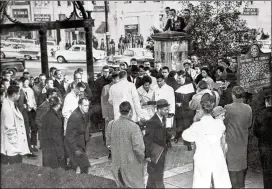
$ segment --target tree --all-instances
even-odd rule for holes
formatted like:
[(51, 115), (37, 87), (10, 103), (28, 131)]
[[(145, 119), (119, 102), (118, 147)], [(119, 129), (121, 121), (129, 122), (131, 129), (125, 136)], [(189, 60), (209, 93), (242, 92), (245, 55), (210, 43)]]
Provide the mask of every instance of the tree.
[[(215, 65), (219, 57), (239, 56), (242, 50), (241, 47), (241, 39), (243, 39), (243, 34), (249, 31), (245, 21), (239, 18), (239, 9), (243, 4), (239, 1), (203, 1), (196, 5), (194, 5), (189, 2), (180, 2), (183, 4), (184, 8), (188, 8), (191, 12), (191, 16), (194, 21), (194, 25), (192, 29), (191, 35), (192, 47), (192, 52), (200, 57), (201, 62), (211, 65)], [(255, 36), (250, 36), (244, 41), (249, 42), (253, 40)]]

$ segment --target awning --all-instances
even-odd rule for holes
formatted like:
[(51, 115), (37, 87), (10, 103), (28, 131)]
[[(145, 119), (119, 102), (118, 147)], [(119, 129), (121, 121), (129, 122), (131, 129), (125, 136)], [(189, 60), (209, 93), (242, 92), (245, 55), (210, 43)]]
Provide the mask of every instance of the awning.
[(106, 33), (106, 23), (105, 22), (101, 22), (100, 26), (96, 29), (95, 33), (99, 33), (102, 34)]

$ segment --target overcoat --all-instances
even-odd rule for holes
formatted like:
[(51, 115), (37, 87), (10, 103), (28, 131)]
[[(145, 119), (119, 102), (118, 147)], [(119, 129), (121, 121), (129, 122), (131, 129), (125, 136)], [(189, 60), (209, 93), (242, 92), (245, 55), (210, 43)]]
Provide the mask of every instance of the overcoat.
[(111, 167), (113, 176), (116, 182), (118, 187), (137, 188), (144, 188), (144, 170), (145, 148), (142, 133), (138, 125), (129, 119), (121, 115), (117, 120), (113, 122), (111, 136), (111, 144), (112, 162)]
[(42, 144), (42, 150), (43, 166), (45, 166), (53, 168), (64, 167), (64, 142), (63, 125), (61, 116), (60, 112), (56, 112), (54, 109), (50, 108), (45, 114), (42, 119), (42, 128), (41, 132), (42, 138), (41, 136)]
[(1, 112), (1, 153), (5, 155), (10, 156), (21, 155), (30, 154), (30, 149), (29, 151), (28, 143), (24, 121), (24, 119), (19, 109), (14, 107), (14, 102), (10, 101), (7, 97), (3, 101)]
[(193, 184), (192, 188), (210, 188), (211, 183), (211, 179), (213, 176), (214, 186), (216, 188), (231, 188), (231, 184), (227, 166), (223, 151), (221, 145), (221, 138), (225, 130), (225, 126), (222, 120), (216, 120), (210, 115), (206, 115), (208, 116), (203, 116), (201, 120), (192, 124), (189, 128), (184, 131), (182, 135), (183, 139), (189, 142), (195, 142), (196, 146), (196, 150), (194, 156), (194, 169)]

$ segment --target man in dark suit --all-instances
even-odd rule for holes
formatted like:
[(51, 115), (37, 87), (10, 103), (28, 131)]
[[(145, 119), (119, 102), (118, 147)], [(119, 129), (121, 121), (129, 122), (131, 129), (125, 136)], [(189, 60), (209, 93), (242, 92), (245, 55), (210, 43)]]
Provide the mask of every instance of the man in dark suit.
[(170, 71), (169, 68), (166, 66), (165, 65), (162, 69), (162, 75), (163, 75), (165, 79), (165, 83), (170, 86), (171, 86), (174, 90), (177, 84), (176, 80), (174, 79), (176, 78), (170, 77), (169, 76)]
[(138, 66), (132, 65), (131, 69), (131, 73), (133, 73), (129, 76), (127, 78), (128, 81), (134, 83), (137, 89), (142, 85), (142, 78), (139, 77), (139, 72), (140, 68), (139, 70)]
[(178, 17), (176, 14), (176, 10), (175, 9), (171, 9), (170, 12), (171, 16), (170, 17), (167, 21), (165, 28), (164, 27), (163, 31), (167, 31), (170, 27), (170, 31), (183, 32), (183, 30), (185, 27), (186, 26), (183, 18), (182, 17)]
[(85, 173), (88, 174), (88, 170), (90, 166), (90, 165), (86, 152), (86, 145), (89, 140), (89, 106), (89, 102), (87, 98), (81, 98), (78, 103), (78, 108), (74, 110), (70, 117), (69, 117), (67, 125), (65, 141), (65, 147), (68, 153), (68, 155), (72, 164), (72, 169), (76, 170), (77, 166), (79, 166), (81, 171), (81, 173)]
[[(164, 188), (163, 178), (164, 170), (165, 159), (167, 152), (168, 148), (171, 147), (171, 141), (170, 143), (171, 135), (167, 130), (166, 127), (166, 118), (169, 114), (169, 106), (168, 102), (164, 99), (157, 101), (157, 111), (153, 117), (147, 122), (146, 127), (146, 133), (144, 137), (145, 146), (146, 150), (146, 157), (149, 162), (148, 161), (147, 171), (149, 175), (148, 177), (147, 184), (147, 188)], [(157, 164), (151, 161), (152, 151), (151, 147), (153, 143), (154, 143), (164, 148), (163, 152), (160, 157), (157, 163)]]
[(62, 96), (61, 95), (62, 99), (65, 95), (65, 89), (62, 82), (62, 74), (61, 70), (56, 70), (54, 74), (55, 79), (54, 82), (54, 87), (58, 89), (60, 92)]

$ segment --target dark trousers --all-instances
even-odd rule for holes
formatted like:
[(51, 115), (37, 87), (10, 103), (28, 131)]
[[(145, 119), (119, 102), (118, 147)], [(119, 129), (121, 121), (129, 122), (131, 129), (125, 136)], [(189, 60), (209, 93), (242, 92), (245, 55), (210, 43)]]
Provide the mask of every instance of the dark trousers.
[(263, 146), (259, 146), (259, 148), (261, 159), (262, 166), (263, 172), (263, 177), (264, 189), (272, 189), (272, 148), (268, 145), (261, 145)]
[(38, 128), (35, 121), (36, 113), (34, 110), (32, 110), (28, 112), (29, 124), (31, 130), (31, 134), (30, 141), (31, 145), (32, 145), (36, 146), (37, 144), (37, 138)]
[(245, 178), (247, 170), (248, 169), (243, 169), (245, 170), (237, 171), (229, 171), (229, 174), (232, 186), (233, 189), (238, 189), (245, 188)]
[(149, 162), (148, 165), (147, 171), (149, 175), (148, 176), (147, 184), (146, 188), (165, 188), (163, 180), (164, 173), (164, 169), (165, 161), (166, 152), (163, 152), (163, 153), (157, 163), (158, 164), (151, 163), (153, 162)]
[(2, 154), (1, 155), (1, 163), (4, 164), (15, 164), (22, 163), (22, 156), (20, 155), (13, 156), (9, 156)]

